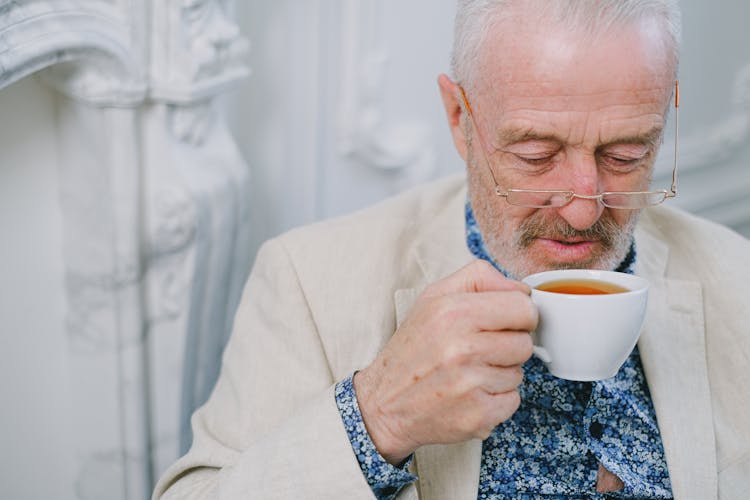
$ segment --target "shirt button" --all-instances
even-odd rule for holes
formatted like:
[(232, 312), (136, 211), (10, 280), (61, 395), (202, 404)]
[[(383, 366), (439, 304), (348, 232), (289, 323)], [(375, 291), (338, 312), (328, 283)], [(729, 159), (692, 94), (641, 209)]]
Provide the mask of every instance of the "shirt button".
[(398, 488), (394, 486), (385, 486), (380, 489), (380, 494), (384, 497), (390, 497), (394, 495), (398, 492)]
[(589, 428), (589, 432), (592, 437), (596, 439), (600, 439), (602, 437), (603, 433), (603, 427), (601, 423), (595, 421), (590, 424)]

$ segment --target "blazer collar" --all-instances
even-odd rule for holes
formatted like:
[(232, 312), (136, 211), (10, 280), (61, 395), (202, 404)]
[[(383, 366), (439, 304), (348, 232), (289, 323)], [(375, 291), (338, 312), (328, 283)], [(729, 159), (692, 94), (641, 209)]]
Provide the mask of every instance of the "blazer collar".
[(442, 210), (420, 230), (415, 242), (414, 255), (423, 273), (424, 282), (419, 285), (423, 287), (452, 273), (475, 259), (470, 252), (466, 244), (465, 206), (467, 194), (465, 185), (450, 197)]
[(707, 363), (702, 290), (699, 282), (674, 279), (667, 276), (669, 249), (659, 237), (659, 232), (646, 210), (636, 232), (636, 246), (638, 253), (635, 273), (650, 280), (649, 298), (646, 321), (638, 344), (640, 355), (655, 409), (666, 457), (674, 498), (690, 498), (713, 499), (718, 497), (717, 460)]

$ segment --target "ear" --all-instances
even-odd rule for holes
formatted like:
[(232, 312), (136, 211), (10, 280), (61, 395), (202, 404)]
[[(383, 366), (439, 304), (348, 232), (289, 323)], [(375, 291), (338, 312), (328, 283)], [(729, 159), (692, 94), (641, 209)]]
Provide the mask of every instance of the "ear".
[(463, 111), (459, 101), (459, 89), (458, 84), (453, 81), (445, 74), (441, 74), (438, 78), (438, 83), (449, 126), (457, 152), (466, 162), (467, 156), (467, 143), (463, 125)]

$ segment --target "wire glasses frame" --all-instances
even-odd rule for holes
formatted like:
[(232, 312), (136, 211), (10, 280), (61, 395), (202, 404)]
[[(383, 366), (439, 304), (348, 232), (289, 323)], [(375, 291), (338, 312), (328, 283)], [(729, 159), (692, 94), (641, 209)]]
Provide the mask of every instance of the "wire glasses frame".
[(458, 85), (464, 105), (477, 136), (482, 154), (495, 186), (495, 192), (497, 196), (504, 197), (509, 204), (530, 208), (559, 208), (565, 206), (575, 198), (594, 200), (598, 200), (603, 206), (618, 209), (638, 209), (659, 204), (669, 198), (674, 198), (677, 194), (678, 134), (679, 90), (679, 80), (675, 82), (674, 97), (674, 162), (671, 187), (668, 191), (664, 189), (651, 191), (609, 191), (591, 195), (581, 195), (569, 190), (550, 190), (502, 189), (496, 179), (490, 163), (469, 102), (462, 85)]

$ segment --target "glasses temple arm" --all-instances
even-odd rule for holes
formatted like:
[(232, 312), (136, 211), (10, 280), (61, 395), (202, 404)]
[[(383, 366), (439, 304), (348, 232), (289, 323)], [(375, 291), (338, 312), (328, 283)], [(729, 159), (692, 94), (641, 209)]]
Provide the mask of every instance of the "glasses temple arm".
[(508, 196), (507, 192), (502, 190), (496, 179), (485, 150), (483, 141), (476, 123), (472, 109), (462, 85), (458, 84), (458, 88), (464, 105), (464, 108), (468, 116), (474, 132), (479, 142), (479, 148), (491, 177), (495, 186), (495, 191), (498, 196)]
[(676, 196), (677, 182), (678, 149), (678, 139), (679, 117), (680, 93), (679, 84), (679, 80), (675, 80), (675, 84), (674, 107), (675, 119), (674, 158), (674, 163), (672, 177), (671, 191), (668, 197), (672, 197)]

